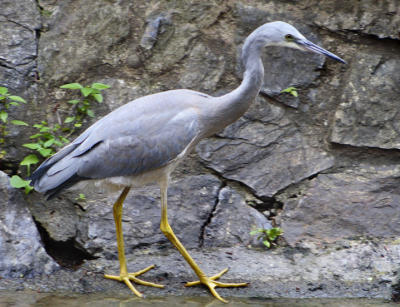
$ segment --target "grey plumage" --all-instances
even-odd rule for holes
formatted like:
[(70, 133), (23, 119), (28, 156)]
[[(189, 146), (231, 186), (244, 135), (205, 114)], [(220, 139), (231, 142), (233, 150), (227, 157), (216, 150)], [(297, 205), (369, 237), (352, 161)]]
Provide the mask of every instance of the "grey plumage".
[(74, 184), (78, 180), (97, 179), (120, 176), (131, 176), (162, 167), (176, 158), (200, 133), (198, 109), (196, 105), (209, 98), (209, 96), (186, 90), (174, 90), (143, 97), (122, 106), (106, 116), (91, 126), (69, 145), (43, 163), (33, 174), (31, 178), (36, 190), (52, 195), (57, 187), (70, 184), (68, 180), (73, 177)]
[(122, 206), (131, 186), (145, 184), (154, 180), (160, 185), (161, 197), (161, 218), (160, 229), (179, 251), (198, 276), (199, 281), (187, 283), (187, 287), (199, 284), (206, 285), (215, 297), (224, 302), (214, 287), (245, 287), (247, 283), (224, 283), (216, 281), (227, 269), (210, 278), (201, 270), (172, 231), (167, 218), (167, 191), (170, 174), (176, 166), (200, 140), (213, 134), (235, 121), (244, 114), (259, 93), (263, 81), (264, 69), (261, 60), (261, 53), (264, 47), (269, 45), (284, 46), (326, 55), (340, 62), (345, 62), (335, 55), (310, 42), (292, 26), (283, 22), (271, 22), (263, 25), (250, 34), (243, 45), (242, 59), (245, 70), (242, 83), (233, 91), (220, 97), (215, 97), (189, 90), (178, 90), (168, 91), (139, 98), (117, 109), (98, 121), (81, 134), (77, 139), (42, 164), (32, 175), (32, 183), (36, 190), (42, 192), (51, 197), (63, 189), (71, 186), (82, 180), (99, 180), (118, 187), (123, 191), (113, 207), (114, 218), (116, 226), (117, 242), (120, 265), (120, 275), (105, 275), (106, 278), (122, 281), (137, 295), (142, 296), (130, 282), (156, 287), (163, 287), (161, 285), (145, 282), (135, 277), (154, 267), (152, 266), (135, 273), (128, 273), (125, 256), (122, 229)]
[[(235, 91), (220, 97), (215, 97), (189, 90), (176, 90), (163, 92), (139, 98), (120, 107), (98, 121), (81, 134), (77, 139), (47, 160), (31, 176), (33, 186), (37, 191), (46, 193), (50, 197), (81, 180), (98, 179), (120, 176), (134, 176), (152, 170), (164, 167), (176, 158), (191, 144), (191, 148), (201, 139), (215, 133), (236, 120), (245, 112), (260, 90), (264, 73), (260, 55), (265, 45), (280, 45), (300, 49), (306, 49), (329, 56), (339, 61), (345, 62), (331, 53), (309, 42), (293, 27), (283, 22), (266, 23), (254, 31), (246, 40), (243, 47), (242, 58), (245, 69), (243, 82)], [(288, 35), (294, 39), (286, 39)]]

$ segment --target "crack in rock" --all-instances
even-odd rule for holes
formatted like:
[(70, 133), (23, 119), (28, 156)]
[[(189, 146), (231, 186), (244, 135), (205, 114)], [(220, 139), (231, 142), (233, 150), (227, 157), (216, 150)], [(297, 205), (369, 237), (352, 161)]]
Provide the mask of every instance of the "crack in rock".
[(210, 225), (211, 222), (217, 209), (217, 207), (220, 201), (220, 193), (222, 189), (226, 186), (226, 183), (222, 181), (217, 191), (215, 201), (213, 206), (211, 209), (207, 219), (206, 220), (202, 226), (201, 225), (199, 240), (199, 246), (200, 248), (203, 247), (204, 241), (205, 231), (207, 226)]

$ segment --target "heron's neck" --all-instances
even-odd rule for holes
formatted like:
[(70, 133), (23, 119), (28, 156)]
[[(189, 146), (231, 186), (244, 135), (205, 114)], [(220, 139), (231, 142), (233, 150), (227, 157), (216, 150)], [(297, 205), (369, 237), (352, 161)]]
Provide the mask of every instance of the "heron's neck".
[(264, 72), (264, 68), (260, 57), (261, 49), (256, 46), (246, 45), (245, 43), (242, 54), (242, 59), (245, 70), (241, 84), (233, 91), (221, 97), (221, 100), (218, 109), (220, 114), (221, 122), (224, 126), (226, 126), (232, 123), (242, 116), (248, 109), (257, 96), (263, 83)]

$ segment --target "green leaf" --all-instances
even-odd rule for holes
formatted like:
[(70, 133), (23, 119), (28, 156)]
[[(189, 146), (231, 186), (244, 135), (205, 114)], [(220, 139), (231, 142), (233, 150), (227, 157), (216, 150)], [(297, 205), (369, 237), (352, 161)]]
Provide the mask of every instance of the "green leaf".
[[(71, 142), (66, 138), (62, 136), (60, 138), (62, 142), (67, 143)], [(59, 146), (61, 146), (60, 144)]]
[(85, 194), (81, 193), (79, 193), (79, 197), (75, 198), (75, 200), (82, 200), (82, 201), (86, 200), (86, 198)]
[(47, 148), (53, 145), (55, 141), (55, 140), (56, 139), (52, 138), (48, 140), (43, 144), (43, 147)]
[(44, 135), (42, 133), (38, 133), (33, 135), (32, 135), (28, 138), (33, 139), (38, 138)]
[(69, 123), (74, 121), (75, 120), (75, 116), (69, 116), (71, 117), (67, 117), (64, 121), (64, 123)]
[(21, 178), (21, 177), (17, 175), (13, 175), (10, 180), (10, 183), (12, 187), (17, 188), (22, 188), (28, 186), (29, 186), (30, 180), (25, 180)]
[(269, 241), (268, 240), (264, 240), (263, 243), (265, 246), (269, 248), (271, 245)]
[(288, 93), (294, 96), (294, 97), (298, 97), (298, 93), (296, 88), (294, 87), (289, 87), (281, 91), (281, 93)]
[(6, 95), (8, 93), (8, 89), (5, 87), (1, 87), (0, 85), (0, 95)]
[(99, 103), (101, 103), (103, 101), (103, 97), (102, 94), (92, 94), (93, 98)]
[(60, 88), (67, 89), (81, 89), (84, 87), (81, 84), (77, 83), (68, 83), (70, 84), (65, 84), (61, 86), (60, 87)]
[(77, 123), (73, 125), (76, 127), (79, 128), (83, 125), (81, 123)]
[(74, 100), (70, 100), (67, 102), (74, 105), (79, 103), (81, 101), (77, 99), (72, 99)]
[[(28, 184), (25, 186), (25, 194), (30, 194), (28, 193), (34, 189), (34, 188)], [(28, 182), (30, 183), (30, 179)]]
[(10, 102), (9, 105), (18, 106), (19, 106), (19, 103), (15, 102)]
[(29, 126), (26, 122), (18, 120), (11, 120), (11, 123), (14, 125), (25, 126)]
[(39, 162), (39, 160), (36, 155), (32, 154), (31, 154), (27, 156), (20, 162), (20, 165), (30, 165), (35, 164)]
[(46, 158), (52, 155), (53, 151), (51, 148), (40, 148), (42, 149), (38, 149), (38, 151), (42, 156)]
[(39, 132), (47, 132), (51, 129), (48, 127), (44, 127), (40, 128)]
[(8, 114), (8, 113), (4, 111), (0, 111), (0, 119), (5, 123), (7, 122)]
[(110, 88), (110, 86), (106, 84), (100, 83), (92, 83), (91, 88), (93, 88), (98, 90), (102, 90)]
[(289, 93), (294, 90), (296, 90), (296, 88), (292, 86), (293, 87), (289, 87), (281, 91), (281, 93), (288, 92)]
[(80, 89), (82, 94), (86, 97), (90, 95), (93, 91), (95, 89), (93, 89), (89, 87), (84, 87), (86, 88), (82, 88)]
[(22, 97), (13, 95), (11, 95), (7, 97), (9, 98), (9, 99), (13, 101), (24, 103), (26, 103), (26, 102)]
[(259, 233), (259, 231), (258, 230), (254, 230), (250, 232), (250, 235), (255, 235)]
[(37, 143), (29, 143), (21, 145), (23, 146), (30, 149), (35, 150), (37, 150), (41, 148), (41, 145)]
[(89, 108), (86, 112), (87, 115), (93, 118), (95, 116), (93, 111), (90, 109)]

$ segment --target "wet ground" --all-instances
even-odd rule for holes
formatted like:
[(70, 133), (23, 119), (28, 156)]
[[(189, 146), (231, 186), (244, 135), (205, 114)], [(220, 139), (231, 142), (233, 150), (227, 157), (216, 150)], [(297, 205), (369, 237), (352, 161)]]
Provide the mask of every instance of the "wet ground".
[(0, 306), (16, 306), (20, 307), (37, 306), (52, 306), (79, 307), (83, 306), (88, 307), (116, 306), (120, 307), (135, 306), (158, 306), (169, 307), (176, 306), (201, 307), (223, 306), (236, 307), (259, 306), (271, 307), (290, 306), (313, 307), (327, 306), (334, 307), (356, 307), (361, 306), (365, 307), (382, 306), (386, 307), (399, 305), (393, 302), (380, 299), (280, 299), (236, 298), (230, 298), (228, 305), (209, 297), (180, 297), (174, 296), (158, 298), (156, 297), (140, 298), (128, 296), (110, 296), (99, 294), (69, 294), (41, 293), (30, 291), (0, 291)]

